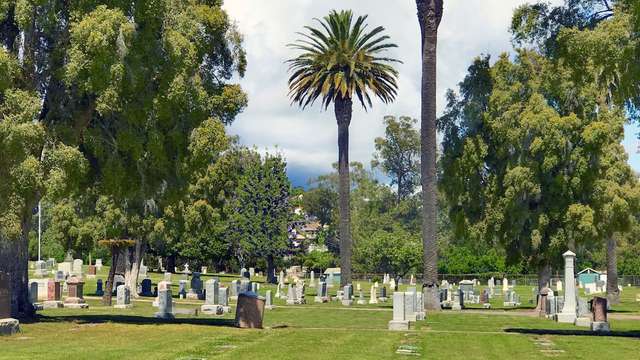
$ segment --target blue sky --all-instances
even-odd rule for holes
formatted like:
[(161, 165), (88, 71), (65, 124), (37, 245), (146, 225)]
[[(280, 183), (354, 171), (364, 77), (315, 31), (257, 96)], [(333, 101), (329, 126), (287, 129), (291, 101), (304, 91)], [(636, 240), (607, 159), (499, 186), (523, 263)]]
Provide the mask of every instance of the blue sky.
[[(295, 54), (285, 46), (296, 39), (295, 32), (300, 31), (316, 17), (322, 17), (331, 10), (352, 9), (356, 15), (368, 14), (370, 26), (383, 25), (392, 39), (399, 47), (388, 54), (404, 61), (397, 67), (400, 73), (398, 98), (393, 104), (385, 105), (378, 101), (370, 111), (355, 109), (350, 130), (350, 159), (368, 164), (374, 151), (374, 139), (384, 133), (382, 120), (385, 115), (403, 115), (419, 117), (420, 67), (419, 29), (415, 14), (415, 1), (411, 0), (227, 0), (224, 6), (245, 37), (245, 45), (248, 55), (248, 68), (245, 78), (238, 80), (249, 96), (249, 105), (229, 129), (230, 133), (239, 135), (242, 143), (263, 150), (282, 153), (288, 161), (288, 172), (295, 186), (305, 185), (309, 178), (331, 171), (331, 164), (337, 160), (337, 129), (332, 111), (322, 111), (318, 105), (304, 111), (291, 106), (287, 94), (287, 65), (283, 62)], [(502, 53), (512, 51), (508, 29), (514, 8), (529, 0), (447, 0), (439, 34), (438, 63), (438, 110), (443, 111), (445, 90), (452, 88), (465, 76), (466, 70), (473, 58), (481, 54), (490, 54), (494, 60)], [(640, 157), (636, 152), (637, 143), (636, 136), (640, 129), (635, 126), (627, 126), (625, 144), (632, 165), (636, 171), (640, 171)]]

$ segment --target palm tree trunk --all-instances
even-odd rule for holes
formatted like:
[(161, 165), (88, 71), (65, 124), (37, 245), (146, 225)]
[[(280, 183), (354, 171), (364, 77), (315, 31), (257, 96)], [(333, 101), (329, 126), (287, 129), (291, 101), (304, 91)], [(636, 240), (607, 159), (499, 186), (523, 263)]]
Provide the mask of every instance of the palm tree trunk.
[(443, 10), (443, 0), (416, 0), (419, 22), (421, 30), (422, 50), (421, 116), (421, 176), (423, 209), (422, 226), (423, 250), (423, 278), (424, 306), (426, 310), (440, 310), (437, 282), (437, 240), (436, 236), (437, 200), (436, 155), (437, 148), (436, 129), (436, 94), (437, 40), (438, 30)]
[(607, 243), (607, 297), (609, 304), (615, 305), (620, 303), (620, 296), (618, 286), (617, 258), (617, 245), (615, 237), (613, 235), (608, 238)]
[(339, 183), (339, 226), (340, 250), (341, 278), (341, 284), (344, 285), (351, 283), (351, 257), (352, 249), (350, 227), (350, 189), (349, 166), (349, 129), (352, 113), (352, 103), (351, 99), (339, 98), (335, 102), (335, 114), (338, 126), (338, 149), (339, 157), (338, 161)]

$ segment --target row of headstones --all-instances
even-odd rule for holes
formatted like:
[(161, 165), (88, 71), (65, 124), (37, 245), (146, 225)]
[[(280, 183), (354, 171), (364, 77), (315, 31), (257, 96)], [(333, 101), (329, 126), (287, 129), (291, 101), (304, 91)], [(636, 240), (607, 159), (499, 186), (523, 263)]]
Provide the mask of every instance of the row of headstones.
[(424, 304), (423, 293), (417, 291), (415, 287), (409, 287), (406, 292), (393, 292), (393, 317), (388, 324), (388, 329), (391, 330), (402, 331), (409, 330), (412, 322), (420, 321), (426, 319), (426, 314), (424, 310)]
[[(63, 283), (55, 279), (49, 279), (33, 281), (30, 283), (29, 292), (30, 302), (38, 308), (59, 308), (63, 307), (74, 308), (88, 308), (83, 296), (83, 290), (84, 282), (76, 276), (72, 276)], [(67, 297), (62, 302), (63, 284), (67, 287)], [(40, 303), (41, 299), (44, 302)]]
[[(465, 304), (483, 304), (483, 308), (491, 308), (490, 299), (495, 295), (491, 287), (482, 289), (478, 296), (474, 286), (480, 283), (473, 280), (465, 280), (461, 281), (456, 289), (455, 284), (450, 284), (445, 280), (443, 280), (439, 289), (439, 299), (442, 308), (449, 308), (453, 310), (460, 310), (465, 307)], [(513, 290), (513, 286), (507, 286), (503, 293), (504, 298), (503, 307), (516, 307), (521, 305), (520, 300), (520, 296)], [(489, 282), (490, 286), (492, 283), (492, 278)]]

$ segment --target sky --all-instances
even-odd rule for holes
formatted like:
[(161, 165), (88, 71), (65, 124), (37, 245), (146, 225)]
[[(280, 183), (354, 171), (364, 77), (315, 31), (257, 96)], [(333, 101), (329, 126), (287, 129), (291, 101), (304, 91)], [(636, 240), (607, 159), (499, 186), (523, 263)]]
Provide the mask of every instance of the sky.
[[(297, 39), (296, 32), (303, 31), (303, 27), (313, 23), (313, 18), (325, 16), (332, 10), (352, 9), (356, 15), (367, 15), (370, 26), (384, 26), (391, 40), (399, 46), (387, 54), (404, 62), (396, 66), (399, 73), (399, 90), (396, 102), (386, 105), (377, 100), (367, 112), (355, 106), (350, 129), (350, 161), (359, 161), (368, 166), (374, 151), (374, 139), (384, 134), (383, 117), (387, 115), (419, 117), (420, 107), (420, 46), (419, 27), (416, 16), (415, 0), (226, 0), (224, 7), (244, 36), (248, 60), (248, 68), (244, 78), (238, 80), (249, 97), (248, 107), (229, 128), (230, 134), (239, 135), (242, 144), (256, 147), (261, 151), (280, 152), (288, 161), (288, 174), (295, 186), (305, 186), (310, 178), (330, 172), (332, 164), (337, 161), (337, 127), (332, 108), (324, 112), (319, 104), (305, 110), (292, 106), (288, 97), (287, 81), (288, 76), (286, 60), (295, 56), (296, 52), (285, 46)], [(503, 52), (513, 52), (508, 29), (514, 8), (532, 0), (447, 0), (439, 31), (437, 87), (438, 114), (443, 111), (446, 90), (454, 87), (462, 80), (471, 61), (478, 55), (490, 54), (494, 60)], [(640, 155), (636, 154), (638, 127), (629, 125), (625, 129), (624, 145), (629, 155), (629, 162), (636, 171), (640, 171)]]

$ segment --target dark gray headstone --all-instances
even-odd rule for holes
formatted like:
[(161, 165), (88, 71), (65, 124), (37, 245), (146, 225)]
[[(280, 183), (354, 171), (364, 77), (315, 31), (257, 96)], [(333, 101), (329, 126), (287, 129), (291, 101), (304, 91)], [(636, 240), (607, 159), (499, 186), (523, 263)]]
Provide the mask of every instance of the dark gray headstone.
[(142, 280), (141, 285), (141, 296), (149, 297), (153, 296), (152, 287), (152, 283), (151, 279), (147, 278)]
[(0, 273), (0, 319), (9, 318), (11, 317), (11, 299), (10, 276), (4, 273)]

